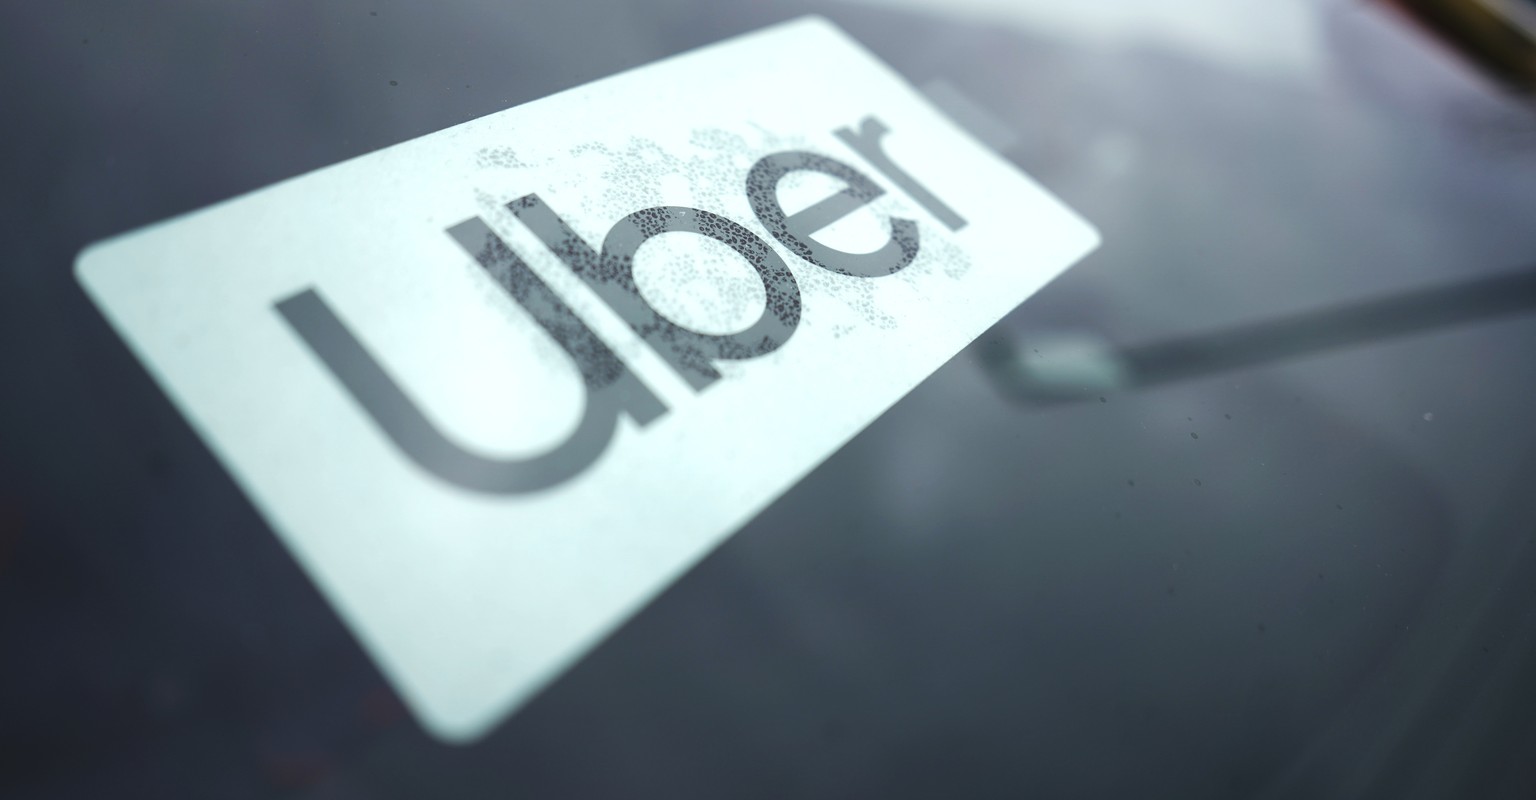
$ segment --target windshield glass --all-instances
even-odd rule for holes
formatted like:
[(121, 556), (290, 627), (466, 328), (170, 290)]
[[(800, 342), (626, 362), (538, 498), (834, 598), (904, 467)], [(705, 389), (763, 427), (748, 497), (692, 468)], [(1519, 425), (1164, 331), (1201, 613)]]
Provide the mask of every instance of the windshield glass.
[[(0, 597), (0, 793), (8, 797), (1019, 797), (1529, 797), (1536, 789), (1536, 492), (1536, 113), (1529, 96), (1405, 3), (855, 1), (578, 3), (34, 4), (0, 11), (0, 93), (7, 115), (0, 206), (8, 261), (0, 273)], [(737, 530), (475, 743), (435, 739), (241, 483), (75, 280), (73, 262), (86, 245), (543, 97), (809, 13), (823, 16), (896, 72), (954, 125), (1089, 221), (1103, 242), (954, 356), (792, 486), (764, 500)], [(539, 187), (548, 210), (576, 219), (582, 187)], [(327, 224), (344, 225), (362, 194), (315, 206)], [(626, 551), (593, 556), (643, 562), (659, 510)], [(581, 609), (552, 602), (537, 616), (556, 631)], [(867, 168), (879, 191), (915, 198), (888, 172)], [(781, 287), (740, 267), (755, 303)], [(768, 226), (742, 216), (745, 231), (780, 249)], [(707, 316), (710, 301), (683, 298), (670, 309)], [(935, 232), (942, 217), (901, 198)], [(532, 227), (513, 249), (542, 253)], [(624, 331), (619, 312), (586, 325)], [(1020, 221), (1018, 240), (1052, 233)]]

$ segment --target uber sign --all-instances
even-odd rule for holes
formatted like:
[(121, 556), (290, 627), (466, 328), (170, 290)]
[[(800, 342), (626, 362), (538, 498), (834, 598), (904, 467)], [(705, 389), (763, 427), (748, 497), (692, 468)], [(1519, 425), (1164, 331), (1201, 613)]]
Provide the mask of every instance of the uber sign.
[(246, 491), (427, 727), (447, 741), (480, 737), (982, 331), (1097, 244), (1095, 231), (1041, 188), (946, 121), (892, 73), (825, 21), (811, 18), (736, 39), (413, 140), (86, 249), (76, 266), (87, 291)]
[[(722, 377), (712, 366), (715, 361), (751, 359), (780, 349), (798, 328), (803, 301), (795, 276), (772, 246), (748, 229), (710, 211), (682, 206), (658, 206), (632, 211), (607, 230), (600, 252), (587, 243), (534, 193), (509, 203), (507, 208), (575, 272), (697, 391)], [(574, 361), (586, 392), (581, 420), (562, 445), (529, 457), (494, 459), (472, 451), (444, 437), (312, 287), (277, 304), (283, 315), (405, 454), (439, 478), (470, 490), (509, 494), (546, 489), (574, 476), (597, 459), (612, 439), (620, 413), (645, 426), (667, 408), (482, 218), (472, 218), (450, 228), (449, 233)], [(783, 151), (764, 156), (749, 170), (743, 187), (758, 220), (780, 243), (807, 262), (842, 275), (872, 278), (896, 273), (911, 264), (921, 251), (921, 234), (912, 219), (891, 218), (889, 239), (871, 253), (850, 253), (816, 242), (811, 236), (885, 193), (883, 189), (858, 169), (829, 157), (803, 151)], [(743, 331), (720, 335), (696, 332), (650, 307), (638, 288), (633, 266), (641, 244), (666, 232), (686, 232), (710, 238), (731, 248), (758, 273), (767, 300), (757, 321)], [(837, 135), (951, 227), (960, 228), (965, 221), (887, 159), (879, 146), (886, 129), (877, 119), (867, 118), (858, 133), (843, 129)], [(797, 170), (833, 176), (844, 188), (794, 215), (787, 215), (778, 197), (779, 182)]]

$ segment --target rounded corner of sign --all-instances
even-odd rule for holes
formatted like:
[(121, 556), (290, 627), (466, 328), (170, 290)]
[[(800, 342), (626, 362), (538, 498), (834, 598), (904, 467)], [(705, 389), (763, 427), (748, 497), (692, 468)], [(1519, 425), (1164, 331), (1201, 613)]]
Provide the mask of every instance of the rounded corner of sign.
[(1101, 247), (1103, 243), (1103, 234), (1095, 225), (1083, 218), (1081, 223), (1083, 238), (1083, 254), (1086, 255), (1095, 251)]
[(1103, 245), (1104, 237), (1099, 228), (1081, 213), (1063, 203), (1061, 207), (1067, 213), (1058, 229), (1063, 237), (1062, 242), (1070, 242), (1077, 252), (1074, 261), (1095, 252)]
[(107, 242), (93, 242), (80, 250), (75, 256), (73, 261), (72, 270), (76, 280), (83, 285), (88, 285), (94, 274), (99, 271), (98, 265), (101, 261), (102, 252), (107, 248)]
[(848, 36), (841, 27), (824, 15), (819, 13), (810, 13), (794, 18), (786, 23), (785, 28), (799, 29), (844, 37)]
[(467, 715), (441, 712), (426, 708), (416, 708), (415, 715), (419, 725), (431, 736), (441, 744), (459, 747), (467, 747), (475, 744), (483, 739), (491, 732), (497, 717), (481, 714)]

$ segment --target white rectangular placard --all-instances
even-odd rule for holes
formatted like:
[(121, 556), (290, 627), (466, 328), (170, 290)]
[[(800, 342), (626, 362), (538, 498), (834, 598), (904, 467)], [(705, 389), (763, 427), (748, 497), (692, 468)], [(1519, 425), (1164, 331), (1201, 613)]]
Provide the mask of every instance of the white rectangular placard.
[(1027, 177), (955, 127), (886, 67), (828, 22), (811, 17), (740, 37), (371, 153), (88, 248), (75, 265), (85, 289), (242, 487), (430, 731), (458, 743), (483, 735), (989, 326), (1097, 245), (1095, 230)]

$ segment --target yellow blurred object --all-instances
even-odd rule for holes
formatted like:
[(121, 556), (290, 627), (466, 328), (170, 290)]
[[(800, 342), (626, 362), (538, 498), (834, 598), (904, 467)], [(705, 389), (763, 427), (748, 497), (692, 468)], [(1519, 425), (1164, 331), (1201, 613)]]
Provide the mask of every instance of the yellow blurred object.
[(1390, 0), (1392, 4), (1402, 9), (1473, 60), (1486, 71), (1512, 87), (1527, 92), (1536, 92), (1536, 4), (1526, 0)]

